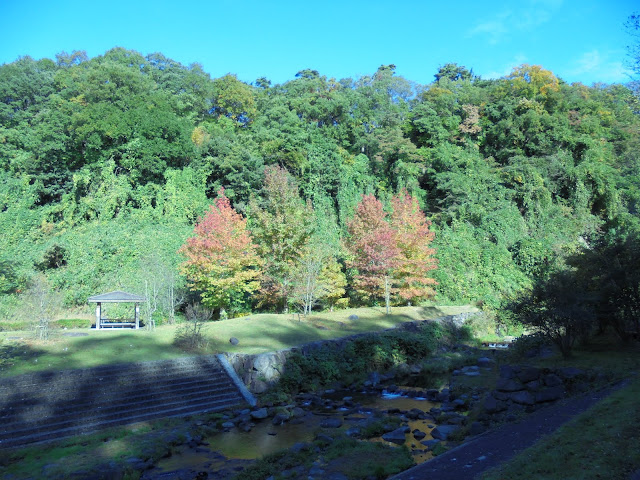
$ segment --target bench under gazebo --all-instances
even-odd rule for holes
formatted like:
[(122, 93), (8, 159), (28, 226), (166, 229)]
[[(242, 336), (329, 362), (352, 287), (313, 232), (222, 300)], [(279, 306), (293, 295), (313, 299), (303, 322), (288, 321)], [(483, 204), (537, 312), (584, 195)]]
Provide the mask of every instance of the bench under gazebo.
[[(116, 291), (90, 297), (89, 296), (88, 303), (96, 303), (96, 330), (108, 328), (132, 328), (139, 329), (139, 305), (147, 300), (144, 297), (121, 291)], [(110, 319), (102, 316), (102, 303), (134, 303), (134, 318), (126, 319)]]

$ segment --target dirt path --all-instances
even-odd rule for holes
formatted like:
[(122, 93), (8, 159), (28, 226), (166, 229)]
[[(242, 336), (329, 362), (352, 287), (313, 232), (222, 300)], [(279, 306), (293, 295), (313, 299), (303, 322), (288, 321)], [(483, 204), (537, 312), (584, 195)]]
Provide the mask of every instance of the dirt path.
[(544, 436), (551, 433), (572, 418), (586, 410), (618, 389), (627, 385), (629, 381), (623, 381), (609, 388), (567, 399), (557, 404), (530, 414), (518, 422), (506, 425), (482, 435), (427, 462), (412, 468), (393, 477), (389, 480), (421, 480), (425, 479), (442, 480), (462, 480), (478, 478), (483, 472), (507, 461), (521, 451), (531, 446)]

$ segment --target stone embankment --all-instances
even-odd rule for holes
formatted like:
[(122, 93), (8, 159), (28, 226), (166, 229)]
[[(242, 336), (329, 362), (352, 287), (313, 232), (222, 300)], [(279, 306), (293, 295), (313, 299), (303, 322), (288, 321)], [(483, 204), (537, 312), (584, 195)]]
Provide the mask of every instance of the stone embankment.
[(562, 399), (566, 396), (585, 390), (591, 378), (587, 372), (573, 367), (557, 368), (541, 368), (524, 365), (505, 365), (500, 367), (500, 372), (496, 387), (485, 399), (483, 405), (483, 413), (480, 418), (483, 421), (492, 423), (513, 420), (522, 412), (529, 413)]
[[(340, 347), (357, 338), (373, 334), (371, 333), (364, 333), (335, 339), (312, 342), (301, 346), (278, 351), (252, 355), (235, 353), (225, 353), (226, 358), (251, 393), (258, 394), (263, 393), (276, 384), (284, 371), (288, 357), (295, 353), (305, 354), (329, 345)], [(465, 312), (455, 315), (444, 316), (433, 320), (406, 322), (394, 328), (384, 331), (415, 331), (421, 323), (434, 322), (451, 323), (460, 328), (468, 318), (477, 314), (476, 312)], [(233, 338), (234, 343), (241, 342), (242, 339)]]

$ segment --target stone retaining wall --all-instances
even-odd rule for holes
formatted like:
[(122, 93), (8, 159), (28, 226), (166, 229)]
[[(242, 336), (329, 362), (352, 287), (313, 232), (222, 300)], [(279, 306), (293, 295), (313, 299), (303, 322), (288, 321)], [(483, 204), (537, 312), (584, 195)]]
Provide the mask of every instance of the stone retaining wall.
[[(264, 392), (277, 383), (280, 377), (284, 372), (288, 356), (298, 352), (304, 355), (329, 345), (340, 347), (357, 338), (381, 332), (371, 332), (351, 336), (313, 342), (296, 347), (277, 351), (258, 354), (225, 353), (227, 360), (247, 387), (251, 393), (259, 394)], [(451, 315), (429, 320), (406, 322), (394, 328), (385, 330), (382, 332), (395, 331), (416, 331), (420, 324), (431, 321), (447, 323), (451, 323), (457, 327), (461, 327), (468, 318), (478, 314), (478, 312), (466, 312), (455, 315)]]
[(495, 388), (484, 400), (483, 409), (484, 413), (483, 419), (493, 421), (501, 421), (510, 416), (522, 411), (530, 412), (566, 397), (566, 396), (588, 388), (588, 383), (591, 379), (588, 373), (577, 368), (569, 367), (552, 369), (535, 367), (524, 365), (502, 365), (500, 369), (500, 374)]

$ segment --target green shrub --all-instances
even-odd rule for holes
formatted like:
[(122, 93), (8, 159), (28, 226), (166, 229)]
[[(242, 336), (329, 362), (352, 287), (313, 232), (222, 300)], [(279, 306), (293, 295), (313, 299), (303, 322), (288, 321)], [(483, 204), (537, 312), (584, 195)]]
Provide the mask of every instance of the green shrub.
[(402, 363), (418, 363), (433, 353), (439, 344), (451, 334), (445, 327), (435, 323), (428, 323), (419, 328), (417, 332), (398, 331), (367, 335), (356, 338), (348, 342), (341, 348), (335, 345), (325, 345), (305, 355), (297, 353), (289, 357), (286, 370), (280, 380), (279, 388), (288, 393), (295, 393), (303, 389), (312, 390), (338, 382), (349, 384), (359, 381), (371, 372), (388, 370)]
[(77, 328), (91, 328), (93, 321), (89, 319), (80, 319), (76, 318), (74, 319), (60, 319), (54, 322), (53, 326), (57, 328), (66, 328), (70, 329)]
[(347, 437), (339, 437), (328, 447), (324, 457), (330, 461), (339, 459), (340, 471), (350, 479), (362, 480), (371, 478), (380, 479), (385, 479), (394, 474), (405, 470), (414, 465), (410, 452), (404, 447), (391, 447), (381, 443), (361, 441)]
[(2, 320), (0, 323), (0, 331), (22, 331), (30, 329), (30, 323), (25, 320)]
[(267, 455), (238, 474), (234, 479), (239, 480), (263, 480), (271, 476), (274, 476), (283, 471), (301, 465), (309, 465), (313, 460), (315, 453), (312, 445), (308, 445), (295, 452), (286, 450)]
[(382, 436), (387, 430), (387, 426), (391, 425), (395, 427), (399, 427), (401, 423), (401, 418), (393, 416), (387, 417), (382, 417), (369, 422), (361, 429), (361, 437), (367, 439)]
[(513, 358), (520, 359), (526, 357), (528, 353), (535, 349), (537, 351), (546, 346), (550, 346), (551, 344), (547, 337), (540, 332), (520, 336), (512, 343), (509, 349), (509, 353)]

